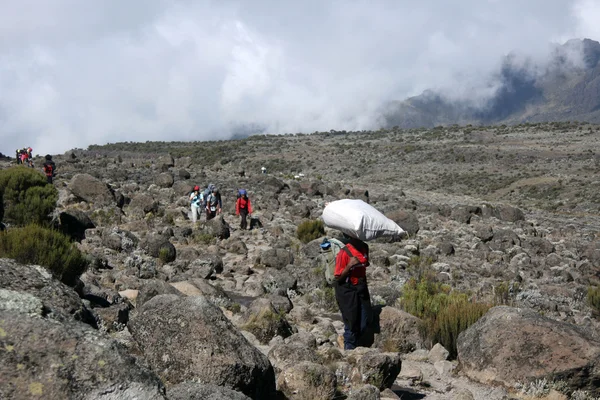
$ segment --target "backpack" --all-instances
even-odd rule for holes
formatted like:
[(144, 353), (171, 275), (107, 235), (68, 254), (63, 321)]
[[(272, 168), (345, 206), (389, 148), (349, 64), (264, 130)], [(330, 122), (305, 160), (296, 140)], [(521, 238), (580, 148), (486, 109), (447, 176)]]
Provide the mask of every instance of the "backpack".
[(337, 239), (333, 238), (329, 239), (326, 237), (320, 245), (321, 251), (317, 259), (318, 261), (318, 265), (324, 269), (326, 282), (330, 285), (335, 282), (335, 277), (334, 277), (336, 261), (337, 256), (340, 250), (345, 251), (350, 257), (352, 255), (344, 243)]
[(54, 173), (52, 164), (47, 163), (49, 164), (44, 164), (43, 169), (47, 177), (48, 176), (54, 176)]

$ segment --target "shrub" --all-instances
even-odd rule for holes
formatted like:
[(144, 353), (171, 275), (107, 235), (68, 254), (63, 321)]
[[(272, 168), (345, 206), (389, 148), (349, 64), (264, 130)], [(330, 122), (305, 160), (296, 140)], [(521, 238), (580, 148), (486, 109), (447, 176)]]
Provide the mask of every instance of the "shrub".
[(296, 233), (298, 239), (304, 243), (307, 243), (324, 235), (325, 233), (324, 225), (322, 220), (308, 220), (302, 222), (298, 227)]
[(593, 309), (595, 313), (600, 314), (600, 287), (590, 287), (588, 288), (587, 299), (588, 305)]
[(409, 313), (424, 320), (421, 333), (424, 339), (431, 345), (438, 343), (442, 344), (450, 353), (450, 357), (454, 358), (457, 354), (456, 343), (459, 334), (473, 324), (488, 311), (490, 305), (470, 301), (466, 293), (454, 291), (447, 285), (442, 284), (427, 276), (423, 276), (418, 280), (413, 278), (408, 281), (404, 287), (403, 295), (399, 300), (400, 306)]
[(58, 193), (56, 189), (53, 185), (48, 185), (44, 176), (39, 172), (30, 168), (24, 167), (15, 167), (0, 171), (0, 201), (3, 205), (0, 209), (0, 217), (6, 218), (6, 222), (21, 226), (33, 223), (40, 225), (46, 224), (49, 220), (49, 216), (54, 209), (58, 198)]
[(40, 265), (46, 268), (58, 279), (68, 285), (74, 285), (75, 281), (85, 270), (87, 266), (87, 262), (84, 256), (68, 237), (56, 231), (34, 225), (30, 225), (20, 228), (14, 228), (0, 233), (0, 257), (12, 258), (21, 263), (28, 264)]

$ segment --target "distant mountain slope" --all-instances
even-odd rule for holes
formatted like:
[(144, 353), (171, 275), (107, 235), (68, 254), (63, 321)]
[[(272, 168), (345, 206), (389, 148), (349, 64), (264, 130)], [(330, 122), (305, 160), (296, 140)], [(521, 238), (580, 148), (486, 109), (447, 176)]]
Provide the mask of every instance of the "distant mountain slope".
[[(450, 101), (440, 94), (429, 90), (420, 95), (389, 104), (384, 114), (385, 126), (398, 126), (407, 128), (469, 123), (486, 124), (576, 120), (600, 123), (600, 43), (589, 39), (583, 40), (571, 40), (556, 48), (549, 63), (544, 66), (514, 63), (511, 55), (507, 57), (501, 69), (499, 79), (501, 85), (492, 98), (484, 105), (477, 107), (466, 101)], [(580, 62), (573, 62), (574, 54), (580, 56)]]

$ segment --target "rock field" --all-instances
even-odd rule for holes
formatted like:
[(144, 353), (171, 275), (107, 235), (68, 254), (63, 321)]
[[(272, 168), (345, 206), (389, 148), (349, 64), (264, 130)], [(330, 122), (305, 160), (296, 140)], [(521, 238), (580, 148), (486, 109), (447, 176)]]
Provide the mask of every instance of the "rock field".
[[(22, 265), (0, 258), (0, 398), (5, 399), (362, 399), (594, 399), (600, 397), (600, 319), (587, 300), (588, 289), (600, 284), (600, 126), (576, 122), (491, 127), (457, 126), (426, 129), (253, 136), (233, 141), (120, 143), (71, 150), (55, 157), (59, 195), (55, 223), (75, 238), (92, 263), (76, 289), (56, 281), (40, 267)], [(372, 264), (368, 269), (369, 290), (378, 316), (373, 347), (345, 351), (338, 345), (343, 326), (335, 300), (316, 261), (322, 237), (303, 244), (295, 233), (300, 222), (319, 218), (326, 203), (341, 198), (364, 199), (403, 227), (410, 235), (397, 242), (379, 239), (370, 243)], [(405, 284), (424, 268), (440, 282), (494, 308), (457, 338), (457, 358), (440, 344), (429, 343), (420, 331), (421, 321), (399, 306)], [(216, 184), (223, 197), (223, 213), (209, 222), (203, 216), (195, 226), (189, 218), (188, 194), (193, 185)], [(238, 187), (247, 189), (255, 210), (253, 230), (241, 230), (234, 206)], [(11, 168), (10, 161), (0, 161), (0, 168)]]

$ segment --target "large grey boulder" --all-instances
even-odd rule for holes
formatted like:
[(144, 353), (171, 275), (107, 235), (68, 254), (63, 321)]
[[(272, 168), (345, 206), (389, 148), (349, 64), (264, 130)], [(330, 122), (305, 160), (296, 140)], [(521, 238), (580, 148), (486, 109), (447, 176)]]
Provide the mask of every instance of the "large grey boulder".
[(174, 180), (173, 176), (171, 173), (167, 172), (163, 172), (156, 177), (155, 180), (156, 185), (162, 188), (169, 188), (173, 186)]
[(44, 268), (39, 266), (24, 265), (10, 259), (0, 259), (0, 289), (4, 289), (22, 293), (26, 293), (39, 298), (43, 305), (47, 317), (61, 321), (72, 320), (78, 320), (94, 324), (89, 312), (74, 289), (53, 278), (51, 274)]
[(280, 373), (277, 380), (279, 389), (286, 395), (288, 399), (303, 399), (326, 400), (332, 399), (336, 393), (337, 379), (335, 373), (330, 369), (320, 364), (305, 361), (290, 367)]
[(109, 205), (116, 205), (116, 200), (113, 191), (107, 184), (88, 174), (76, 174), (71, 180), (68, 187), (72, 194), (81, 199), (87, 202), (98, 206)]
[(402, 310), (389, 306), (382, 308), (379, 318), (379, 334), (375, 335), (375, 346), (383, 351), (393, 351), (405, 353), (424, 347), (419, 330), (422, 321), (418, 318)]
[(250, 398), (239, 392), (223, 387), (214, 385), (197, 383), (195, 382), (184, 382), (171, 387), (167, 392), (169, 400), (250, 400)]
[(157, 258), (161, 258), (165, 262), (173, 262), (176, 258), (176, 249), (172, 243), (170, 243), (169, 239), (162, 235), (158, 235), (150, 235), (146, 240), (141, 243), (140, 247), (146, 251), (150, 256)]
[(144, 281), (142, 285), (139, 290), (136, 300), (136, 307), (139, 308), (144, 304), (154, 297), (159, 295), (166, 294), (178, 295), (179, 296), (183, 295), (181, 292), (171, 285), (161, 280), (154, 279)]
[(126, 213), (131, 216), (139, 218), (143, 218), (147, 214), (151, 212), (155, 213), (158, 211), (159, 205), (158, 201), (155, 200), (153, 196), (147, 193), (142, 192), (135, 195), (132, 199), (130, 203), (126, 208)]
[(60, 322), (43, 318), (34, 312), (24, 312), (25, 308), (10, 310), (0, 309), (0, 345), (3, 349), (0, 353), (0, 398), (4, 399), (27, 400), (36, 398), (53, 399), (83, 399), (124, 400), (145, 399), (154, 400), (165, 399), (163, 385), (155, 374), (138, 364), (137, 360), (128, 354), (126, 349), (113, 340), (79, 322), (73, 321)]
[(477, 322), (459, 335), (457, 342), (458, 357), (463, 373), (475, 380), (485, 383), (501, 384), (512, 388), (516, 383), (546, 378), (550, 381), (564, 381), (573, 389), (589, 390), (594, 396), (600, 396), (600, 342), (595, 340), (577, 326), (547, 318), (530, 309), (501, 306), (492, 308)]
[(269, 361), (260, 351), (250, 344), (223, 314), (220, 309), (202, 296), (180, 297), (173, 295), (159, 295), (144, 304), (128, 325), (133, 337), (143, 351), (145, 358), (168, 386), (187, 381), (193, 381), (227, 387), (244, 393), (254, 399), (271, 399), (275, 393), (275, 378), (273, 369)]
[(269, 359), (276, 371), (278, 373), (292, 366), (304, 361), (309, 361), (315, 363), (319, 363), (319, 358), (316, 352), (316, 341), (314, 347), (304, 345), (304, 344), (295, 342), (293, 343), (280, 343), (272, 347), (268, 354)]
[(260, 255), (260, 263), (268, 267), (271, 267), (279, 270), (283, 268), (287, 265), (293, 263), (294, 259), (293, 254), (289, 250), (276, 248), (263, 251)]
[(410, 236), (414, 236), (418, 232), (420, 228), (418, 219), (416, 215), (410, 212), (403, 210), (396, 210), (391, 212), (386, 213), (386, 216), (391, 219), (407, 232)]
[(59, 227), (62, 232), (75, 240), (80, 241), (84, 239), (86, 229), (90, 229), (95, 228), (95, 225), (86, 213), (80, 210), (74, 209), (67, 209), (59, 214)]

